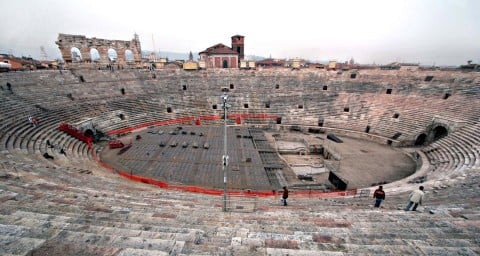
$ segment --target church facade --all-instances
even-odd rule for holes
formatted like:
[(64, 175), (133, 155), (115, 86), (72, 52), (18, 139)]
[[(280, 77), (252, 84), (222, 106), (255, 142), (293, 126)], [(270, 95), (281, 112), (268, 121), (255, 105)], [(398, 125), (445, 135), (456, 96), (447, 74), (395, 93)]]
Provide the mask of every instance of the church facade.
[(205, 68), (238, 68), (240, 60), (244, 58), (244, 36), (236, 35), (231, 37), (232, 39), (232, 47), (229, 47), (221, 43), (212, 46), (199, 53), (201, 66)]

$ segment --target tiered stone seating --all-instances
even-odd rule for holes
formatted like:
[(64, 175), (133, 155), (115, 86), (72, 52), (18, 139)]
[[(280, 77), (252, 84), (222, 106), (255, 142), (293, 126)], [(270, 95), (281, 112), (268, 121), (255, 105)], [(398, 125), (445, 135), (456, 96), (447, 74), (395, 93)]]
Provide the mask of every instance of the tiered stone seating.
[[(12, 151), (17, 150), (24, 152), (42, 154), (46, 152), (54, 155), (58, 154), (61, 148), (67, 151), (67, 156), (73, 154), (73, 156), (78, 157), (85, 154), (76, 155), (74, 151), (71, 151), (70, 144), (78, 142), (73, 138), (57, 130), (62, 120), (70, 120), (76, 116), (80, 117), (82, 114), (73, 110), (45, 111), (40, 111), (37, 109), (33, 109), (24, 114), (29, 107), (29, 106), (25, 104), (21, 114), (13, 117), (5, 119), (6, 123), (13, 121), (12, 129), (5, 131), (3, 135), (3, 144), (4, 149)], [(32, 116), (40, 120), (38, 126), (34, 127), (28, 123), (28, 116)], [(13, 96), (9, 96), (11, 99), (9, 103), (12, 104), (16, 103), (20, 106), (25, 103)], [(46, 146), (47, 139), (56, 147), (52, 150)], [(85, 108), (83, 114), (88, 113)]]
[[(64, 255), (66, 251), (74, 255), (363, 255), (476, 255), (480, 253), (477, 237), (480, 230), (478, 191), (480, 157), (478, 77), (470, 73), (449, 73), (435, 72), (433, 82), (424, 82), (425, 73), (360, 71), (357, 79), (351, 79), (347, 73), (299, 71), (205, 71), (190, 73), (179, 71), (155, 71), (156, 78), (152, 79), (152, 73), (138, 70), (112, 71), (77, 70), (73, 73), (53, 71), (1, 74), (0, 84), (12, 83), (14, 92), (0, 91), (0, 205), (0, 255)], [(364, 133), (366, 125), (371, 126), (370, 134), (389, 138), (398, 132), (402, 133), (400, 140), (409, 144), (438, 117), (462, 126), (448, 136), (421, 149), (423, 167), (412, 177), (385, 185), (387, 198), (382, 209), (372, 209), (372, 198), (345, 198), (329, 199), (300, 197), (293, 190), (289, 207), (280, 206), (277, 198), (232, 198), (229, 213), (222, 213), (222, 197), (166, 190), (128, 181), (99, 167), (87, 145), (57, 130), (61, 122), (75, 123), (83, 118), (101, 120), (100, 128), (106, 131), (189, 116), (221, 115), (220, 88), (234, 86), (229, 93), (232, 113), (261, 113), (283, 116), (282, 124), (317, 126), (316, 120), (322, 115), (325, 129), (349, 129), (353, 132)], [(426, 175), (427, 201), (419, 213), (403, 212), (407, 192), (419, 186), (411, 181), (422, 175)], [(40, 119), (40, 125), (34, 129), (26, 120), (30, 114)], [(46, 160), (41, 155), (45, 152), (54, 155), (55, 161)], [(66, 157), (59, 154), (60, 147), (66, 150)], [(385, 93), (386, 87), (394, 89), (391, 95)], [(48, 148), (46, 139), (58, 147)], [(452, 95), (446, 99), (442, 98), (447, 90)], [(125, 121), (118, 118), (119, 113), (125, 113)], [(399, 113), (399, 119), (392, 118), (393, 113)], [(166, 107), (172, 107), (172, 113), (167, 113)], [(186, 171), (174, 175), (189, 175)], [(85, 82), (78, 81), (81, 74)], [(348, 105), (350, 112), (343, 112)]]
[[(360, 198), (326, 199), (296, 197), (292, 190), (289, 206), (283, 207), (277, 202), (278, 198), (261, 198), (254, 200), (255, 212), (244, 212), (239, 208), (223, 214), (221, 197), (165, 190), (123, 180), (116, 175), (78, 167), (56, 167), (17, 155), (3, 155), (3, 166), (0, 184), (2, 203), (0, 217), (1, 255), (43, 254), (56, 255), (67, 252), (78, 255), (200, 255), (221, 253), (227, 255), (354, 255), (362, 254), (377, 255), (412, 255), (423, 254), (474, 255), (480, 252), (476, 237), (479, 231), (478, 220), (478, 198), (471, 197), (470, 205), (475, 208), (465, 209), (461, 200), (465, 194), (454, 193), (454, 196), (445, 196), (455, 188), (437, 188), (428, 192), (425, 206), (417, 213), (403, 211), (406, 194), (388, 196), (382, 209), (371, 208), (372, 200)], [(471, 180), (465, 180), (463, 193), (478, 194), (478, 174)]]
[(478, 132), (479, 124), (471, 125), (468, 124), (452, 134), (422, 149), (426, 154), (434, 168), (432, 171), (437, 172), (433, 175), (438, 179), (442, 178), (446, 180), (452, 177), (452, 175), (456, 176), (471, 168), (479, 167), (479, 152), (480, 144)]
[[(319, 116), (324, 117), (324, 127), (344, 129), (347, 124), (350, 130), (363, 133), (368, 125), (370, 134), (383, 136), (390, 138), (400, 133), (398, 140), (410, 143), (430, 124), (432, 117), (437, 116), (444, 118), (472, 121), (477, 114), (476, 101), (467, 101), (468, 109), (467, 116), (458, 116), (465, 105), (460, 95), (464, 94), (468, 96), (471, 89), (466, 85), (475, 81), (466, 74), (455, 73), (459, 77), (454, 79), (440, 72), (434, 74), (436, 83), (422, 81), (424, 74), (414, 74), (406, 72), (384, 73), (363, 70), (357, 80), (349, 78), (348, 74), (308, 72), (273, 71), (259, 72), (234, 72), (228, 71), (216, 72), (208, 71), (199, 73), (165, 72), (157, 71), (155, 79), (151, 79), (150, 73), (135, 70), (115, 71), (106, 71), (78, 70), (73, 73), (69, 72), (28, 72), (28, 79), (20, 78), (26, 74), (16, 76), (10, 74), (2, 81), (13, 81), (15, 94), (22, 98), (27, 99), (25, 103), (40, 105), (47, 109), (57, 108), (63, 110), (65, 104), (76, 106), (80, 102), (91, 102), (95, 108), (107, 105), (107, 111), (123, 111), (129, 114), (128, 120), (116, 121), (112, 129), (130, 127), (150, 121), (166, 120), (191, 115), (222, 115), (219, 97), (221, 87), (232, 87), (230, 93), (231, 112), (240, 113), (260, 113), (277, 115), (283, 118), (281, 123), (286, 124), (315, 126)], [(446, 82), (456, 85), (449, 90), (454, 94), (447, 100), (441, 98), (445, 90), (442, 84)], [(21, 141), (24, 133), (30, 133), (29, 129), (25, 128), (19, 131), (20, 139), (10, 140), (19, 143), (30, 143), (29, 139)], [(387, 87), (393, 88), (393, 95), (385, 94), (384, 80), (393, 83)], [(39, 81), (43, 85), (40, 91), (32, 81)], [(432, 106), (432, 112), (417, 111)], [(71, 90), (74, 101), (65, 97)], [(323, 85), (330, 86), (330, 90), (319, 90)], [(60, 102), (47, 107), (44, 102)], [(172, 113), (166, 113), (166, 107), (172, 107)], [(217, 104), (217, 110), (211, 109), (212, 104)], [(126, 90), (126, 96), (120, 93), (122, 88)], [(423, 100), (425, 96), (430, 98), (427, 104)], [(350, 107), (350, 112), (344, 112), (344, 107)], [(399, 114), (399, 119), (392, 118), (393, 114)], [(84, 82), (79, 81), (78, 76), (84, 77)], [(199, 100), (199, 96), (205, 97), (206, 101)], [(266, 102), (270, 102), (270, 108), (265, 107)], [(358, 86), (358, 84), (368, 84), (369, 86)], [(249, 108), (245, 108), (243, 104), (249, 104)], [(418, 97), (415, 91), (424, 96)], [(97, 104), (100, 99), (104, 104)], [(245, 120), (252, 123), (256, 120)]]

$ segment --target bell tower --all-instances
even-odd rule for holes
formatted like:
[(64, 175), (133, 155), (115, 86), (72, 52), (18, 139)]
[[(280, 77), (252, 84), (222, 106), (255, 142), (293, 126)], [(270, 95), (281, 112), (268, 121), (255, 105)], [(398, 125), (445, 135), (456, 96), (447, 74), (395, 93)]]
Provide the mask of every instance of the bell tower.
[(245, 59), (244, 58), (244, 36), (239, 35), (235, 35), (231, 37), (231, 45), (232, 50), (236, 51), (239, 55), (239, 60)]

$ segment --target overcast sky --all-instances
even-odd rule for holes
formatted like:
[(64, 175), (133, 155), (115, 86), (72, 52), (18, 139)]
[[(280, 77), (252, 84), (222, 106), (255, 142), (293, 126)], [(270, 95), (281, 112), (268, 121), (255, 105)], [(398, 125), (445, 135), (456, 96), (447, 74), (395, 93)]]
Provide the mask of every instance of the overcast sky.
[(132, 40), (134, 32), (139, 34), (143, 50), (183, 52), (199, 52), (217, 43), (222, 43), (230, 46), (230, 36), (238, 34), (245, 36), (245, 54), (277, 58), (304, 58), (312, 60), (329, 60), (346, 61), (353, 57), (356, 62), (382, 64), (396, 61), (418, 63), (426, 65), (464, 65), (469, 59), (480, 64), (480, 0), (374, 0), (370, 1), (350, 0), (330, 0), (326, 1), (312, 0), (243, 0), (239, 1), (221, 0), (169, 0), (165, 1), (121, 0), (110, 1), (104, 0), (0, 0), (0, 9), (2, 13), (0, 35), (0, 53), (9, 53), (40, 58), (40, 46), (44, 47), (50, 60), (61, 56), (55, 42), (59, 33), (74, 34), (107, 39)]

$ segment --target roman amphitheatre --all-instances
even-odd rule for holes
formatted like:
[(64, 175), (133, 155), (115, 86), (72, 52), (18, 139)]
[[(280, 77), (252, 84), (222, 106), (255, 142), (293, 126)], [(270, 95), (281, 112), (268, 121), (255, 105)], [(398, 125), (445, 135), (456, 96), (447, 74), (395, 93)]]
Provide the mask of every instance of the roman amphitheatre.
[[(473, 70), (431, 68), (414, 70), (370, 68), (331, 69), (325, 68), (207, 68), (190, 71), (146, 66), (135, 56), (134, 63), (110, 64), (70, 60), (62, 69), (0, 73), (1, 118), (0, 229), (2, 255), (476, 255), (480, 253), (479, 177), (480, 155), (480, 72)], [(409, 192), (421, 186), (425, 186), (426, 200), (415, 213), (404, 211)], [(384, 187), (387, 197), (381, 208), (373, 208), (372, 192), (380, 185)], [(290, 189), (289, 205), (284, 207), (279, 202), (283, 185)], [(38, 119), (36, 126), (29, 122), (29, 116)]]

